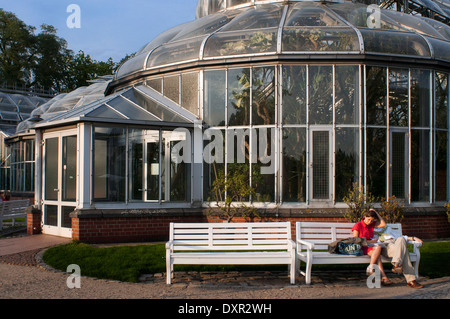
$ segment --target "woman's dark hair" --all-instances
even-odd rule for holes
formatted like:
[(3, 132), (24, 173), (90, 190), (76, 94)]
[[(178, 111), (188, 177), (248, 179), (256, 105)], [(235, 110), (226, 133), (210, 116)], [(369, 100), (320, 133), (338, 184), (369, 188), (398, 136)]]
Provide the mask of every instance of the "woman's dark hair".
[(365, 212), (363, 216), (366, 217), (371, 217), (375, 219), (376, 220), (378, 220), (378, 216), (375, 210), (371, 209), (369, 211)]

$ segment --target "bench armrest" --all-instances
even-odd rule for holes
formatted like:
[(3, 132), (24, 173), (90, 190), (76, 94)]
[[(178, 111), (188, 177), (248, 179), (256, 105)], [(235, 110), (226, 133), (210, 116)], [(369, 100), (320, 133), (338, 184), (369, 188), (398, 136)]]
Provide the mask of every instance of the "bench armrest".
[(172, 250), (173, 248), (173, 241), (168, 241), (170, 242), (167, 242), (165, 246), (166, 248), (166, 250)]
[(307, 246), (308, 251), (309, 250), (313, 250), (314, 248), (314, 244), (310, 242), (300, 239), (297, 239), (297, 245), (303, 245)]

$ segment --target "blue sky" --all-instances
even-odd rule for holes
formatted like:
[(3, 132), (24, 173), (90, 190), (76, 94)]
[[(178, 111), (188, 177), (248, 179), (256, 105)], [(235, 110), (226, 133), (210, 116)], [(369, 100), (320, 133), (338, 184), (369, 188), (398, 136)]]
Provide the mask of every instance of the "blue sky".
[[(116, 63), (125, 56), (138, 50), (162, 32), (170, 28), (195, 19), (195, 8), (198, 0), (0, 0), (0, 8), (13, 13), (28, 25), (36, 27), (38, 33), (43, 23), (52, 25), (57, 28), (59, 36), (67, 40), (69, 48), (76, 52), (82, 50), (96, 60), (105, 61), (111, 56)], [(67, 28), (67, 18), (72, 14), (67, 12), (67, 7), (71, 4), (79, 5), (81, 12), (81, 28)]]

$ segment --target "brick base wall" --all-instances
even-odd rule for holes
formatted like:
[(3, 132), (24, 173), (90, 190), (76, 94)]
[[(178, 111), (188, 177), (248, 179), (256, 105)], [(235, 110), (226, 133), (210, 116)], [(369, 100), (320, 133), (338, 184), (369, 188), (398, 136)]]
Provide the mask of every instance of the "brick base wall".
[(33, 208), (29, 208), (26, 212), (27, 212), (27, 234), (30, 235), (34, 235), (39, 234), (42, 232), (41, 225), (42, 214), (40, 210), (37, 210)]
[[(201, 211), (188, 213), (154, 213), (143, 214), (136, 216), (121, 213), (122, 217), (116, 213), (104, 214), (82, 214), (73, 216), (72, 223), (73, 239), (87, 243), (115, 243), (168, 241), (169, 225), (172, 222), (182, 222), (186, 223), (191, 222), (219, 222), (218, 218), (207, 216)], [(429, 239), (450, 238), (450, 225), (446, 213), (434, 213), (426, 215), (422, 214), (416, 215), (406, 216), (402, 222), (403, 233), (409, 235), (417, 236), (423, 239)], [(299, 221), (318, 222), (348, 222), (345, 218), (338, 216), (332, 216), (325, 214), (326, 216), (315, 217), (309, 216), (292, 216), (293, 214), (276, 214), (272, 216), (267, 213), (265, 217), (253, 220), (249, 220), (241, 218), (235, 218), (232, 222), (247, 222), (252, 221), (256, 222), (285, 221), (291, 221), (293, 238), (295, 238), (295, 222)]]

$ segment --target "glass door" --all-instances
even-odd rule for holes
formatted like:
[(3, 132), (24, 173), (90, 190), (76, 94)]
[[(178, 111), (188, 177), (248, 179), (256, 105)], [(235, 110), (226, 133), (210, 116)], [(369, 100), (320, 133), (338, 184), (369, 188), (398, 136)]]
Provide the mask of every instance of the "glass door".
[(130, 159), (131, 171), (134, 173), (129, 177), (131, 178), (130, 193), (131, 200), (140, 201), (160, 201), (160, 182), (160, 131), (140, 130), (135, 130), (130, 132)]
[(332, 201), (332, 191), (331, 193), (333, 176), (332, 162), (332, 156), (331, 129), (325, 128), (314, 128), (310, 130), (310, 140), (309, 179), (309, 198), (311, 202), (322, 201)]
[(43, 163), (44, 167), (43, 188), (43, 233), (66, 237), (72, 237), (72, 232), (71, 219), (68, 215), (76, 209), (77, 193), (77, 135), (75, 130), (70, 132), (46, 134), (44, 136), (43, 153), (44, 159)]

